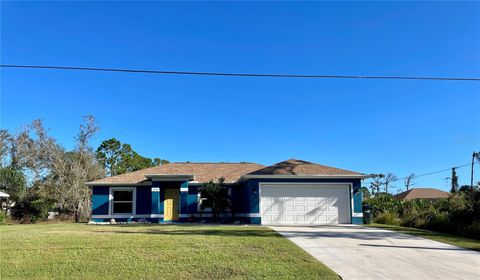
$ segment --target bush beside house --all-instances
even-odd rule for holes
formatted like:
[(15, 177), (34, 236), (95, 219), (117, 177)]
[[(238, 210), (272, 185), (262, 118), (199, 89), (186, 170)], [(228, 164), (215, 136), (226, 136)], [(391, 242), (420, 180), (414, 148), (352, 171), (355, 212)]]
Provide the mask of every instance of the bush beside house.
[(21, 223), (34, 223), (38, 221), (45, 221), (48, 216), (48, 211), (54, 207), (55, 202), (47, 197), (42, 196), (41, 194), (37, 192), (33, 189), (29, 189), (26, 195), (22, 196), (15, 204), (11, 209), (11, 214), (14, 219)]
[(453, 194), (448, 199), (434, 200), (398, 200), (389, 194), (382, 194), (364, 201), (365, 204), (372, 206), (373, 221), (377, 223), (404, 226), (425, 229), (441, 232), (460, 235), (480, 239), (480, 191), (478, 188), (473, 190), (468, 190)]

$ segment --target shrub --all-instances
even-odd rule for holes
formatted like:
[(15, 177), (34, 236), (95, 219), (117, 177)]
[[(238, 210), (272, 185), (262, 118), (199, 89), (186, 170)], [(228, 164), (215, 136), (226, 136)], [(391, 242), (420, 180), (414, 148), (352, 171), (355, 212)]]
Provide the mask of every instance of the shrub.
[(432, 207), (432, 208), (427, 210), (424, 216), (424, 222), (425, 223), (416, 225), (416, 227), (428, 229), (436, 231), (453, 233), (455, 232), (455, 228), (450, 221), (449, 213), (445, 212), (440, 212), (436, 209)]
[(53, 208), (53, 201), (42, 197), (38, 194), (31, 191), (23, 197), (13, 206), (11, 210), (12, 218), (22, 223), (35, 223), (38, 221), (46, 220), (48, 216), (48, 211)]
[(384, 212), (375, 217), (373, 221), (376, 223), (386, 224), (393, 225), (401, 225), (402, 221), (398, 215), (394, 212)]
[(372, 198), (370, 198), (365, 201), (365, 204), (371, 205), (372, 209), (372, 213), (374, 217), (375, 217), (385, 212), (394, 212), (398, 214), (399, 214), (402, 208), (402, 202), (396, 199), (394, 199), (392, 195), (388, 194), (382, 194)]
[(467, 225), (464, 230), (463, 235), (469, 237), (478, 239), (480, 236), (480, 221), (476, 221), (471, 224), (472, 225)]
[[(212, 181), (203, 184), (203, 186), (199, 189), (201, 190), (202, 202), (207, 201), (210, 203), (212, 210), (212, 219), (215, 221), (219, 221), (220, 215), (226, 213), (228, 209), (233, 213), (231, 205), (231, 201), (230, 197), (228, 193), (228, 189), (224, 183), (225, 179), (223, 177), (219, 179), (217, 184)], [(200, 203), (200, 207), (201, 215), (206, 208), (204, 203)]]
[(390, 194), (384, 194), (371, 198), (367, 199), (364, 203), (372, 206), (373, 221), (379, 223), (404, 226), (427, 229), (442, 232), (462, 235), (480, 239), (480, 190), (476, 188), (454, 194), (447, 199), (439, 200), (419, 200), (401, 201), (394, 199)]
[(0, 225), (4, 225), (6, 223), (7, 215), (5, 211), (0, 210)]

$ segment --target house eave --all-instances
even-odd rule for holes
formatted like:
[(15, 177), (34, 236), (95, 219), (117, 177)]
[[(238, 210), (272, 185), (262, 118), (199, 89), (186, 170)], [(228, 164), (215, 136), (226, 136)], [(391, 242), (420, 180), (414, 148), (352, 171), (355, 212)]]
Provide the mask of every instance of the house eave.
[(245, 175), (240, 178), (239, 181), (247, 179), (365, 179), (370, 177), (370, 175), (359, 174), (357, 175), (345, 174), (335, 175), (321, 174), (317, 175), (313, 174), (304, 175), (298, 174), (300, 175)]
[(153, 181), (193, 181), (194, 179), (194, 175), (192, 174), (174, 174), (176, 175), (168, 174), (145, 174), (144, 176), (149, 179)]
[(90, 187), (97, 186), (149, 186), (151, 185), (151, 181), (146, 181), (142, 182), (88, 182), (84, 184), (88, 186)]

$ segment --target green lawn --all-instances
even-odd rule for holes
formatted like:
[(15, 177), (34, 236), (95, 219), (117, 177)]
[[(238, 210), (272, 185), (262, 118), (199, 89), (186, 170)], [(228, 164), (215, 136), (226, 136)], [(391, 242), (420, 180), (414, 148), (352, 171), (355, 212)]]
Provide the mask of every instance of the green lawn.
[(14, 225), (0, 226), (0, 279), (183, 279), (339, 279), (334, 272), (289, 241), (268, 228), (249, 226), (166, 225), (115, 225), (57, 224), (39, 224), (37, 225)]
[(460, 236), (441, 233), (425, 230), (413, 228), (396, 226), (381, 224), (370, 224), (366, 226), (376, 227), (391, 230), (413, 235), (453, 245), (473, 250), (480, 251), (480, 240), (472, 239)]

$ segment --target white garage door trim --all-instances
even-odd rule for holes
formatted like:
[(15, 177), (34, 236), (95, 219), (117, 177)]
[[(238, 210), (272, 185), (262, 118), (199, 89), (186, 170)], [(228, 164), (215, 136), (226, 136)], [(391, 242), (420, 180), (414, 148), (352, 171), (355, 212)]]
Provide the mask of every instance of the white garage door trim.
[[(353, 206), (354, 208), (353, 197), (353, 184), (349, 182), (320, 183), (316, 182), (260, 182), (259, 185), (259, 212), (261, 217), (262, 209), (262, 186), (265, 185), (274, 185), (280, 187), (284, 186), (299, 185), (337, 185), (348, 186), (349, 190), (350, 200), (350, 208), (349, 206), (350, 214), (350, 223), (352, 223), (352, 214), (354, 211)], [(261, 224), (265, 224), (263, 219), (262, 218), (261, 223)]]

